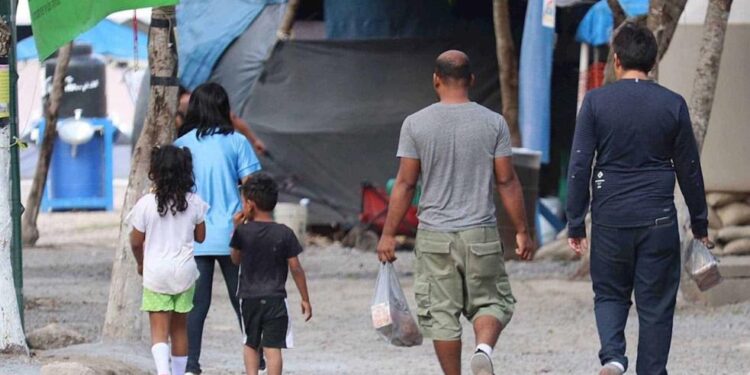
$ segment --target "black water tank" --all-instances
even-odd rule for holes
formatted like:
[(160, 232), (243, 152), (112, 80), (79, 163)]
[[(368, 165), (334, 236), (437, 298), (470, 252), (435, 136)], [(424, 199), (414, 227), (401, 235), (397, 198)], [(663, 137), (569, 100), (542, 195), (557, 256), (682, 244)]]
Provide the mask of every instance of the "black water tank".
[[(64, 83), (64, 92), (59, 112), (59, 118), (74, 117), (74, 110), (78, 108), (83, 110), (82, 117), (107, 117), (106, 84), (106, 64), (100, 56), (92, 54), (92, 46), (87, 44), (74, 44)], [(48, 94), (51, 89), (52, 78), (57, 61), (56, 55), (45, 62), (45, 75)]]

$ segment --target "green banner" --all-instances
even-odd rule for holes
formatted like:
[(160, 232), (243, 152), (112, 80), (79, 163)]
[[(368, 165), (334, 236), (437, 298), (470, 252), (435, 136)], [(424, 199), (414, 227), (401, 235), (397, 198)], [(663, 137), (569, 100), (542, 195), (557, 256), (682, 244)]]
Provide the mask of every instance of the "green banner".
[(97, 24), (101, 20), (112, 13), (123, 10), (170, 5), (176, 5), (180, 0), (29, 0), (29, 6), (31, 14), (33, 33), (40, 60), (44, 60), (52, 54), (60, 47)]

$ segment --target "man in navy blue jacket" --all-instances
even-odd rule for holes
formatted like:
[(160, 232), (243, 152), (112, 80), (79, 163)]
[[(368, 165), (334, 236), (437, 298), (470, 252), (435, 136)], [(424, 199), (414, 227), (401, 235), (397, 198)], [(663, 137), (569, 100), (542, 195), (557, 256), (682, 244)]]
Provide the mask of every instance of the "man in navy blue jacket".
[(591, 275), (595, 297), (595, 316), (601, 344), (599, 355), (602, 365), (601, 375), (622, 375), (628, 367), (624, 333), (633, 291), (639, 318), (639, 338), (636, 370), (637, 374), (656, 375), (667, 374), (666, 367), (671, 341), (675, 304), (680, 278), (680, 244), (673, 192), (676, 179), (687, 201), (694, 237), (707, 243), (707, 210), (701, 166), (686, 102), (682, 97), (649, 79), (648, 73), (656, 63), (657, 42), (649, 29), (627, 22), (616, 31), (611, 44), (618, 81), (587, 94), (577, 120), (568, 177), (569, 189), (567, 212), (569, 223), (569, 245), (579, 254), (587, 249), (585, 218), (590, 205), (592, 216), (591, 251)]

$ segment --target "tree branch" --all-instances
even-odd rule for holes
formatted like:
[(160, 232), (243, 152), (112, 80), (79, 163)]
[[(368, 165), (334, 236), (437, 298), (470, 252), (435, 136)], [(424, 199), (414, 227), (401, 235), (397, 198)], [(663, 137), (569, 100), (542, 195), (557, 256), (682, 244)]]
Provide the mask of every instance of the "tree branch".
[(516, 59), (515, 47), (511, 34), (509, 7), (508, 0), (493, 0), (493, 16), (497, 53), (497, 57), (499, 68), (499, 77), (501, 92), (502, 112), (508, 124), (511, 137), (511, 142), (514, 147), (521, 147), (521, 135), (518, 123), (518, 110), (519, 106), (518, 101), (518, 63)]

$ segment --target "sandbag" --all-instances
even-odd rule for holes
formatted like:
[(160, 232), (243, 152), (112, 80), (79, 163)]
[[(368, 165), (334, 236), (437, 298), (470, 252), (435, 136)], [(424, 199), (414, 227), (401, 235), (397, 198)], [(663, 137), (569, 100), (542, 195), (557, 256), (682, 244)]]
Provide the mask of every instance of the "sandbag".
[(722, 228), (723, 224), (721, 219), (718, 215), (716, 211), (713, 207), (709, 206), (708, 209), (708, 225), (710, 229), (715, 229), (717, 230)]
[(706, 200), (709, 205), (713, 207), (722, 207), (728, 204), (736, 202), (740, 202), (744, 201), (748, 198), (747, 194), (736, 193), (716, 192), (712, 192), (706, 194)]
[(750, 226), (728, 226), (719, 230), (718, 233), (717, 240), (723, 243), (727, 243), (736, 240), (744, 238), (750, 238)]
[(718, 209), (717, 213), (720, 218), (723, 225), (726, 226), (733, 226), (750, 224), (750, 207), (747, 203), (735, 202), (727, 205)]
[(723, 249), (722, 255), (726, 256), (727, 255), (750, 255), (750, 238), (742, 238), (744, 239), (739, 239), (729, 242)]

